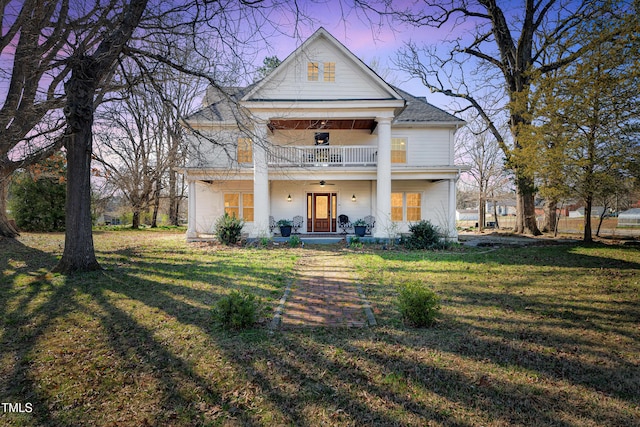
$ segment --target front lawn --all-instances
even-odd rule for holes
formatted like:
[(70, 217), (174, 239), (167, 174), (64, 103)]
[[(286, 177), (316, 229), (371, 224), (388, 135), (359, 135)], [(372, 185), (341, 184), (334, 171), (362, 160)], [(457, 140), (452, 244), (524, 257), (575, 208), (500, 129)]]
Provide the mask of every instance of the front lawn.
[[(0, 425), (188, 426), (199, 425), (386, 425), (512, 426), (517, 425), (598, 426), (640, 425), (640, 252), (631, 247), (558, 245), (448, 252), (353, 251), (335, 247), (256, 249), (218, 248), (203, 244), (186, 244), (183, 234), (164, 231), (103, 231), (95, 233), (96, 254), (105, 271), (67, 277), (47, 273), (62, 253), (62, 234), (25, 234), (16, 241), (0, 239), (0, 402), (13, 404), (0, 406)], [(269, 313), (258, 328), (240, 333), (221, 331), (211, 322), (211, 308), (219, 298), (234, 289), (253, 293), (269, 307), (275, 307), (292, 277), (298, 258), (315, 250), (334, 251), (355, 265), (379, 326), (371, 329), (305, 329), (268, 332)], [(434, 328), (414, 329), (403, 326), (395, 302), (395, 286), (417, 278), (442, 297), (442, 313)]]

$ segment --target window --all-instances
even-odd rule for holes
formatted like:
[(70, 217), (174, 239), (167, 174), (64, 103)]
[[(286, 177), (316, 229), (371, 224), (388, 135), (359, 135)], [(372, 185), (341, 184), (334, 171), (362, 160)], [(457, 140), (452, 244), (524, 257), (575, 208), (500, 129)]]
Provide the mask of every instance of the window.
[(242, 196), (242, 205), (243, 219), (248, 222), (254, 222), (254, 198), (252, 193), (243, 193)]
[(391, 163), (406, 163), (406, 150), (407, 142), (406, 138), (392, 138), (391, 145)]
[(391, 193), (391, 221), (403, 221), (403, 193)]
[(397, 222), (401, 221), (416, 222), (421, 220), (421, 193), (392, 193), (391, 198), (391, 220)]
[(248, 222), (254, 222), (254, 208), (253, 193), (226, 193), (224, 196), (224, 212), (230, 216), (234, 216), (237, 218), (242, 218)]
[(324, 81), (327, 82), (335, 82), (335, 62), (325, 62), (324, 65)]
[(307, 71), (308, 81), (318, 81), (319, 79), (319, 64), (316, 62), (309, 62)]
[(406, 220), (410, 222), (416, 222), (421, 220), (421, 193), (406, 193)]
[(238, 138), (237, 153), (237, 159), (238, 163), (253, 163), (252, 154), (252, 140), (249, 138)]
[(307, 81), (318, 81), (322, 80), (326, 82), (335, 82), (336, 74), (336, 62), (323, 62), (321, 68), (321, 63), (317, 62), (307, 62)]
[(224, 205), (225, 213), (230, 216), (238, 218), (240, 217), (239, 212), (240, 207), (239, 198), (239, 193), (231, 193), (229, 194), (224, 194)]

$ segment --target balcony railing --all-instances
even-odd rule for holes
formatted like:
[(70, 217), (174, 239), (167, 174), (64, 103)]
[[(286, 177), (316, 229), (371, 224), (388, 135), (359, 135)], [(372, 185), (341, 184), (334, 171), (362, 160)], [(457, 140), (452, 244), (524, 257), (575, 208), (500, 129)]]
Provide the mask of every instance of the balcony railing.
[(268, 154), (268, 164), (274, 166), (305, 166), (309, 167), (316, 166), (375, 166), (377, 162), (377, 147), (373, 146), (324, 146), (320, 147), (316, 146), (273, 146)]

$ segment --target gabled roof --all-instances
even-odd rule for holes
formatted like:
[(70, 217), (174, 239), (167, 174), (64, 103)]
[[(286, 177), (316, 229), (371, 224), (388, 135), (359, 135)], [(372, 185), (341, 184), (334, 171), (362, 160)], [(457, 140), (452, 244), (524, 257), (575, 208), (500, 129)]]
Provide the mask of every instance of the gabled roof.
[(394, 88), (402, 97), (406, 101), (406, 105), (402, 112), (395, 117), (394, 124), (416, 124), (443, 123), (458, 123), (463, 126), (465, 121), (428, 103), (425, 98), (416, 97), (401, 89)]
[[(393, 124), (398, 126), (427, 125), (439, 124), (448, 126), (455, 125), (464, 125), (464, 121), (428, 103), (425, 98), (414, 96), (405, 91), (387, 83), (369, 67), (352, 53), (329, 33), (324, 28), (320, 28), (265, 78), (246, 87), (209, 88), (204, 99), (211, 102), (189, 116), (186, 120), (200, 122), (210, 122), (218, 124), (231, 124), (237, 121), (241, 117), (247, 118), (239, 105), (242, 101), (251, 100), (251, 96), (257, 93), (271, 81), (278, 78), (278, 73), (285, 72), (287, 66), (294, 61), (297, 55), (304, 54), (304, 49), (317, 39), (324, 38), (345, 55), (377, 86), (390, 96), (385, 99), (405, 100), (405, 105), (395, 117)], [(323, 102), (320, 98), (317, 102)]]
[(298, 57), (304, 56), (307, 48), (319, 39), (323, 38), (329, 42), (351, 61), (357, 67), (376, 85), (389, 95), (387, 99), (395, 99), (399, 100), (403, 98), (396, 92), (394, 88), (387, 83), (376, 73), (326, 30), (321, 26), (317, 31), (306, 40), (296, 49), (273, 71), (267, 76), (259, 82), (249, 91), (243, 96), (242, 101), (247, 101), (252, 99), (252, 97), (271, 82), (278, 79), (279, 75), (294, 63)]
[(248, 88), (236, 87), (227, 87), (219, 89), (211, 86), (207, 89), (202, 108), (189, 115), (185, 120), (194, 121), (229, 122), (235, 120), (238, 116), (238, 101), (246, 92)]

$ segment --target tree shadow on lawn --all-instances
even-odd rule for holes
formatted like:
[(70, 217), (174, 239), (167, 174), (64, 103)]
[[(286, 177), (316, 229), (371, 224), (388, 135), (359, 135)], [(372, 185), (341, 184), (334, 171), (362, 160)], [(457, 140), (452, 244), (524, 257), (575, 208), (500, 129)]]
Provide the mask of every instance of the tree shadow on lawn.
[[(608, 377), (614, 382), (626, 376), (638, 377), (627, 365), (621, 373), (614, 367), (592, 365), (586, 369), (574, 361), (565, 366), (562, 356), (533, 353), (514, 344), (514, 337), (496, 325), (492, 328), (470, 327), (460, 315), (445, 317), (435, 330), (389, 329), (329, 329), (277, 332), (270, 339), (264, 329), (240, 333), (226, 333), (212, 326), (209, 307), (221, 294), (215, 287), (194, 289), (170, 280), (194, 278), (223, 287), (229, 283), (229, 277), (216, 271), (218, 266), (203, 267), (199, 261), (189, 260), (184, 271), (175, 271), (174, 264), (161, 258), (118, 267), (116, 259), (104, 263), (108, 271), (67, 277), (36, 313), (17, 319), (4, 336), (20, 335), (20, 364), (10, 376), (11, 397), (33, 396), (35, 410), (32, 418), (42, 425), (106, 424), (105, 412), (116, 394), (128, 391), (131, 406), (146, 404), (144, 394), (149, 393), (150, 407), (136, 415), (122, 407), (121, 425), (142, 425), (146, 421), (176, 425), (198, 425), (226, 422), (245, 425), (291, 424), (309, 426), (320, 424), (423, 425), (430, 421), (451, 425), (470, 426), (483, 421), (500, 423), (574, 425), (559, 418), (562, 414), (604, 425), (632, 425), (634, 413), (600, 413), (601, 404), (559, 388), (530, 386), (490, 377), (486, 380), (467, 373), (455, 363), (440, 364), (436, 359), (416, 357), (433, 349), (442, 355), (503, 368), (512, 367), (537, 372), (556, 381), (564, 381), (631, 401), (627, 384), (621, 389), (600, 381)], [(28, 374), (32, 351), (50, 323), (80, 312), (88, 319), (76, 327), (78, 343), (86, 339), (82, 331), (96, 322), (116, 363), (122, 383), (104, 385), (99, 395), (83, 394), (77, 401), (54, 401), (40, 393), (41, 379)], [(279, 273), (273, 269), (265, 270), (246, 268), (247, 274), (266, 275), (273, 282)], [(105, 383), (107, 373), (95, 370), (83, 374)], [(251, 286), (235, 283), (235, 287), (253, 292), (264, 292)], [(490, 302), (490, 295), (471, 295), (471, 300)], [(573, 341), (561, 336), (554, 339), (572, 346)], [(151, 273), (158, 276), (158, 280), (143, 277)], [(557, 373), (556, 366), (570, 367)], [(65, 413), (78, 417), (67, 421)], [(474, 418), (464, 418), (469, 414), (481, 414)], [(581, 404), (573, 408), (567, 402)]]
[(497, 265), (524, 265), (554, 267), (612, 268), (626, 270), (640, 270), (640, 263), (627, 261), (594, 255), (578, 254), (576, 250), (585, 249), (622, 250), (640, 253), (640, 248), (619, 247), (594, 243), (590, 245), (566, 243), (567, 244), (556, 244), (525, 246), (501, 247), (488, 250), (477, 250), (466, 252), (429, 251), (412, 251), (408, 252), (388, 251), (377, 251), (376, 254), (386, 261), (402, 261), (407, 262), (428, 261), (437, 262), (442, 260)]
[[(598, 425), (623, 426), (632, 425), (637, 418), (632, 414), (617, 412), (618, 407), (609, 408), (600, 402), (600, 396), (583, 397), (579, 389), (569, 390), (561, 385), (561, 381), (572, 382), (574, 372), (565, 372), (563, 378), (539, 383), (535, 379), (530, 382), (518, 381), (518, 376), (537, 373), (548, 374), (546, 365), (553, 362), (552, 358), (539, 359), (541, 355), (515, 349), (504, 343), (486, 342), (470, 334), (463, 334), (451, 340), (452, 330), (437, 330), (430, 331), (419, 331), (426, 335), (425, 339), (417, 344), (414, 336), (394, 330), (377, 331), (377, 342), (394, 345), (395, 352), (381, 346), (365, 349), (349, 344), (344, 346), (353, 359), (367, 360), (378, 365), (387, 367), (407, 384), (414, 384), (439, 396), (448, 401), (458, 403), (476, 414), (483, 414), (487, 420), (503, 425), (548, 425), (573, 426), (576, 420), (589, 420)], [(507, 378), (494, 372), (501, 369), (508, 369), (513, 371)], [(468, 366), (472, 373), (459, 368), (461, 362)], [(465, 361), (472, 360), (477, 364), (482, 365), (481, 369)], [(603, 368), (599, 373), (605, 374), (613, 372)], [(476, 418), (469, 424), (477, 424), (480, 420)], [(421, 357), (416, 360), (411, 355)]]
[[(271, 340), (262, 339), (254, 343), (244, 335), (222, 339), (217, 331), (211, 331), (212, 337), (230, 360), (237, 361), (236, 367), (285, 415), (287, 421), (300, 425), (312, 425), (319, 420), (306, 408), (316, 405), (316, 417), (329, 416), (338, 424), (354, 421), (375, 424), (412, 424), (397, 413), (404, 412), (407, 419), (442, 422), (448, 425), (472, 425), (478, 423), (478, 417), (466, 422), (456, 411), (481, 413), (489, 422), (573, 426), (576, 420), (590, 420), (599, 425), (632, 425), (637, 415), (633, 410), (615, 411), (610, 403), (598, 403), (597, 395), (610, 396), (637, 406), (636, 390), (638, 383), (637, 366), (625, 359), (613, 357), (616, 365), (586, 364), (570, 357), (569, 353), (547, 354), (518, 345), (531, 339), (526, 334), (531, 325), (526, 321), (513, 321), (517, 333), (506, 331), (497, 326), (485, 328), (464, 324), (464, 316), (445, 317), (442, 328), (432, 339), (422, 340), (416, 336), (427, 332), (402, 328), (386, 334), (385, 329), (359, 330), (290, 331), (277, 333)], [(402, 352), (403, 348), (418, 352), (431, 348), (441, 353), (489, 365), (494, 369), (507, 369), (539, 375), (548, 382), (541, 386), (522, 384), (498, 378), (471, 376), (453, 364), (443, 367), (436, 364), (408, 359)], [(401, 382), (410, 382), (454, 404), (430, 405), (406, 392), (406, 388), (382, 383), (359, 365), (368, 361), (386, 375), (397, 374)], [(518, 307), (533, 307), (541, 316), (559, 307), (542, 303), (533, 298), (518, 297), (508, 303)], [(584, 344), (575, 335), (547, 337), (560, 349)], [(580, 326), (587, 319), (596, 315), (617, 317), (620, 313), (615, 310), (606, 314), (593, 306), (593, 313), (578, 313), (573, 325)], [(363, 340), (378, 343), (386, 348), (378, 351), (357, 347), (353, 343)], [(469, 295), (469, 301), (490, 301), (494, 294)], [(586, 300), (564, 309), (576, 312), (582, 303), (589, 304), (593, 300)], [(330, 350), (343, 351), (341, 359), (325, 355)], [(588, 390), (588, 396), (581, 396), (582, 387)], [(637, 269), (636, 263), (628, 263), (628, 268)], [(620, 311), (633, 308), (629, 304)]]
[[(242, 425), (271, 424), (260, 420), (267, 408), (274, 414), (266, 416), (278, 424), (293, 424), (303, 426), (317, 426), (317, 419), (306, 413), (309, 405), (316, 405), (320, 412), (330, 412), (337, 425), (352, 419), (358, 421), (371, 421), (380, 425), (398, 425), (397, 418), (353, 397), (350, 390), (335, 386), (342, 378), (341, 374), (331, 374), (331, 383), (312, 367), (309, 372), (306, 368), (311, 356), (306, 349), (297, 350), (299, 343), (284, 340), (289, 353), (298, 353), (291, 359), (283, 358), (281, 343), (266, 339), (266, 331), (257, 331), (259, 342), (253, 342), (254, 333), (228, 334), (212, 326), (209, 309), (172, 298), (177, 293), (181, 293), (180, 287), (107, 272), (108, 284), (99, 286), (83, 285), (80, 290), (92, 296), (102, 309), (101, 324), (108, 333), (110, 346), (116, 351), (128, 370), (162, 373), (162, 413), (176, 411), (192, 423), (198, 424), (203, 416), (194, 404), (194, 400), (208, 407), (219, 407), (224, 417), (236, 418)], [(158, 341), (157, 332), (149, 331), (149, 325), (142, 325), (133, 317), (129, 309), (125, 312), (113, 295), (120, 295), (140, 308), (144, 306), (157, 309), (159, 320), (165, 314), (177, 323), (190, 324), (207, 333), (213, 347), (222, 355), (220, 359), (228, 362), (213, 367), (221, 376), (233, 371), (236, 375), (226, 381), (216, 381), (195, 373), (194, 365), (198, 364), (197, 360), (177, 354), (180, 349), (170, 349), (171, 345)], [(399, 396), (391, 398), (395, 403), (416, 413), (430, 413), (427, 409), (407, 398)], [(194, 399), (188, 400), (175, 392), (188, 384), (198, 390)], [(247, 402), (232, 396), (257, 389)], [(195, 295), (201, 300), (215, 297), (207, 294), (211, 291), (202, 291)], [(277, 370), (286, 378), (282, 384), (273, 374)], [(256, 407), (257, 400), (266, 400), (266, 405)], [(166, 422), (166, 416), (158, 414), (155, 419)], [(271, 367), (265, 371), (259, 368), (263, 362)], [(193, 291), (186, 291), (190, 298), (194, 297)], [(291, 387), (296, 388), (296, 393), (287, 392)], [(322, 366), (331, 368), (330, 364), (323, 362)], [(315, 354), (319, 362), (324, 358)], [(159, 272), (157, 265), (153, 270)]]
[[(54, 280), (54, 276), (47, 273), (47, 269), (57, 262), (57, 258), (48, 253), (27, 246), (15, 239), (0, 239), (0, 319), (3, 332), (0, 336), (0, 359), (6, 362), (0, 368), (0, 402), (21, 403), (23, 410), (27, 402), (32, 405), (33, 413), (13, 414), (3, 411), (0, 417), (10, 421), (14, 418), (24, 425), (57, 425), (59, 421), (46, 410), (49, 404), (40, 392), (35, 380), (30, 376), (32, 353), (39, 339), (56, 319), (73, 312), (77, 307), (72, 301), (73, 290), (64, 283)], [(26, 276), (24, 285), (17, 285), (18, 276)], [(34, 280), (28, 281), (30, 275)]]
[(484, 315), (490, 312), (502, 311), (504, 315), (496, 321), (503, 321), (513, 313), (525, 315), (532, 321), (531, 327), (547, 325), (551, 323), (553, 328), (572, 329), (587, 329), (602, 333), (614, 333), (640, 342), (640, 330), (633, 327), (640, 322), (640, 305), (630, 296), (625, 300), (608, 300), (591, 296), (563, 298), (542, 297), (538, 295), (527, 295), (523, 293), (502, 293), (498, 291), (483, 291), (466, 289), (448, 284), (441, 284), (440, 289), (446, 300), (445, 304), (453, 308), (458, 307), (470, 313), (465, 307), (472, 307), (474, 313), (480, 313)]
[[(137, 262), (124, 266), (105, 258), (100, 261), (109, 270), (65, 276), (52, 275), (43, 269), (52, 266), (56, 259), (48, 254), (17, 243), (0, 260), (2, 269), (0, 315), (2, 322), (0, 360), (16, 362), (9, 365), (0, 366), (2, 401), (33, 404), (33, 414), (1, 414), (6, 421), (18, 425), (76, 425), (117, 419), (115, 414), (98, 413), (96, 407), (106, 409), (120, 390), (115, 386), (107, 393), (99, 389), (114, 381), (105, 370), (94, 368), (93, 362), (83, 359), (86, 352), (98, 360), (111, 357), (101, 349), (85, 348), (97, 344), (97, 336), (107, 336), (109, 345), (117, 354), (117, 364), (130, 374), (125, 377), (159, 381), (163, 400), (158, 407), (162, 413), (153, 415), (168, 422), (185, 425), (204, 424), (205, 413), (211, 419), (242, 416), (242, 412), (203, 377), (193, 372), (191, 359), (173, 353), (171, 348), (151, 332), (149, 325), (145, 325), (117, 305), (122, 299), (129, 299), (133, 306), (147, 306), (152, 310), (153, 320), (162, 325), (172, 315), (179, 324), (195, 325), (207, 335), (214, 336), (210, 308), (232, 281), (230, 277), (214, 273), (219, 265), (212, 263), (189, 262), (185, 270), (176, 272), (174, 263), (158, 259), (148, 262)], [(272, 268), (256, 270), (245, 268), (246, 274), (272, 279), (283, 273)], [(193, 280), (194, 276), (215, 286), (196, 289), (180, 283), (166, 283), (183, 279)], [(47, 390), (45, 384), (73, 384), (75, 391)], [(16, 286), (13, 282), (18, 275), (35, 276), (26, 286)], [(200, 390), (196, 394), (203, 397), (199, 405), (184, 396), (190, 393), (184, 389)], [(235, 288), (257, 293), (266, 291), (235, 283)], [(123, 425), (143, 425), (146, 419), (136, 418), (125, 421)], [(135, 251), (125, 250), (118, 254), (118, 260), (135, 255)], [(151, 274), (158, 275), (158, 280), (148, 280), (142, 277)], [(251, 417), (244, 416), (244, 425), (252, 425)], [(74, 372), (64, 372), (67, 367)]]
[[(599, 389), (577, 375), (585, 372), (580, 364), (572, 366), (577, 372), (563, 371), (561, 377), (545, 368), (554, 358), (539, 360), (530, 352), (513, 348), (506, 343), (485, 342), (472, 335), (458, 333), (453, 339), (451, 330), (402, 330), (381, 328), (372, 331), (368, 330), (320, 329), (279, 332), (270, 340), (253, 345), (248, 355), (241, 339), (221, 343), (221, 347), (246, 370), (247, 375), (271, 401), (277, 404), (295, 425), (312, 425), (325, 421), (324, 416), (340, 425), (354, 423), (360, 425), (424, 425), (431, 422), (462, 426), (480, 424), (573, 426), (577, 420), (589, 420), (598, 425), (624, 426), (632, 425), (637, 415), (629, 411), (621, 411), (609, 402), (600, 402), (612, 389)], [(542, 383), (517, 381), (512, 377), (527, 376), (523, 372), (542, 376)], [(465, 371), (466, 360), (484, 365), (487, 370)], [(602, 378), (616, 371), (594, 366), (587, 376), (595, 372)], [(573, 382), (589, 387), (589, 395), (585, 397), (580, 387), (570, 387)], [(511, 375), (492, 375), (494, 370), (512, 370)], [(613, 381), (635, 371), (627, 370), (622, 374), (609, 376)], [(308, 406), (316, 406), (315, 412), (308, 410)]]

